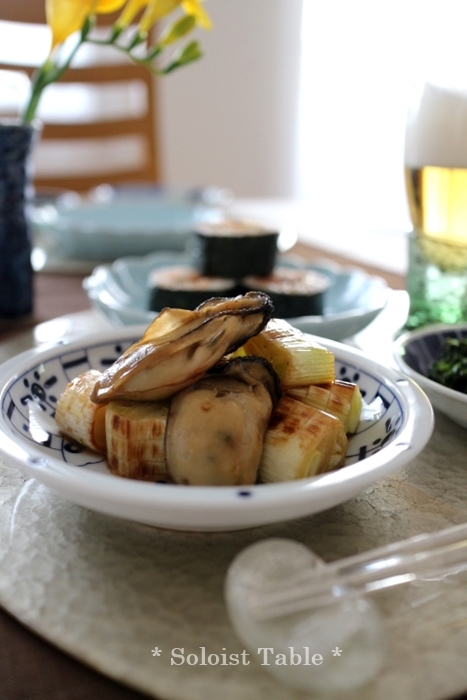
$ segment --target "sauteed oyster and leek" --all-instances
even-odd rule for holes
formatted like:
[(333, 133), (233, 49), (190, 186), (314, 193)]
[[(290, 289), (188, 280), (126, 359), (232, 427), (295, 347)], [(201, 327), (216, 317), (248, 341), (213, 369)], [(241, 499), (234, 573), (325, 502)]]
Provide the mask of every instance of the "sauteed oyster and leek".
[(250, 292), (236, 297), (209, 299), (193, 311), (166, 308), (157, 316), (141, 338), (104, 371), (90, 370), (71, 381), (57, 403), (55, 419), (62, 434), (105, 456), (110, 473), (128, 478), (191, 485), (245, 485), (303, 478), (341, 467), (344, 463), (349, 433), (356, 431), (362, 407), (362, 398), (357, 385), (336, 380), (333, 353), (283, 320), (272, 318), (273, 306), (269, 297), (262, 292)]

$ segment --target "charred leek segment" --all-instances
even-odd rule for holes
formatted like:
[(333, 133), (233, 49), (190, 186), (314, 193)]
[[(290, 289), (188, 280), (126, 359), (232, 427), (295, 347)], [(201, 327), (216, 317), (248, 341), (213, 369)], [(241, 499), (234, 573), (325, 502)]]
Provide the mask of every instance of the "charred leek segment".
[(279, 482), (309, 477), (338, 468), (343, 465), (347, 447), (347, 439), (343, 425), (339, 420), (330, 415), (285, 395), (280, 400), (273, 414), (265, 437), (262, 458), (259, 469), (260, 480), (264, 482)]
[(326, 412), (338, 418), (343, 424), (347, 434), (351, 434), (355, 433), (359, 422), (362, 409), (362, 399), (360, 391), (357, 384), (336, 380), (329, 384), (319, 386), (311, 385), (308, 387), (300, 387), (290, 388), (287, 393), (292, 397), (318, 409)]
[(162, 403), (148, 402), (125, 402), (110, 402), (107, 406), (106, 416), (107, 458), (109, 470), (114, 474), (125, 477), (134, 479), (155, 481), (166, 480), (166, 467), (164, 442), (168, 410), (168, 406)]
[(105, 420), (106, 407), (97, 405), (91, 401), (91, 396), (95, 383), (100, 377), (100, 372), (96, 370), (90, 370), (70, 382), (56, 404), (55, 420), (61, 433), (70, 437), (89, 448), (99, 452), (106, 452)]
[(316, 342), (313, 337), (296, 329), (285, 321), (280, 319), (272, 319), (261, 333), (249, 339), (245, 345), (245, 353), (262, 356), (269, 360), (277, 373), (283, 387), (287, 391), (288, 387), (305, 386), (312, 384), (322, 384), (334, 381), (335, 377), (334, 354)]
[(93, 391), (92, 400), (99, 404), (113, 400), (158, 401), (168, 398), (198, 380), (226, 354), (234, 351), (265, 326), (271, 315), (273, 307), (268, 295), (258, 292), (251, 292), (242, 296), (211, 299), (198, 306), (194, 311), (165, 308), (149, 327), (141, 340), (134, 344), (103, 372)]

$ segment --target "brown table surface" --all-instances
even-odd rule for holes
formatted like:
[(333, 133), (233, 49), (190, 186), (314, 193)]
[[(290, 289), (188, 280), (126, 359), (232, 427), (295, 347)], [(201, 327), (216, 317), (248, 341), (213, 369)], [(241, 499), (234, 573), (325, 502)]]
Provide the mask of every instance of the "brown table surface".
[[(0, 326), (0, 342), (9, 338), (41, 322), (55, 318), (62, 315), (85, 310), (90, 308), (88, 297), (82, 287), (83, 275), (71, 274), (42, 273), (35, 276), (35, 307), (33, 316), (19, 323), (10, 323), (2, 328)], [(310, 259), (317, 258), (327, 258), (342, 265), (357, 264), (347, 258), (326, 252), (308, 245), (298, 243), (291, 252)], [(368, 273), (384, 277), (392, 289), (405, 289), (404, 278), (400, 275), (382, 270), (378, 268), (358, 263), (358, 266), (364, 268)]]
[[(98, 696), (102, 700), (137, 700), (146, 696), (125, 687), (99, 674), (62, 652), (27, 629), (5, 611), (0, 610), (0, 700), (87, 700)], [(56, 317), (90, 308), (89, 301), (82, 287), (82, 275), (36, 274), (35, 285), (35, 309), (32, 317), (15, 325), (11, 324), (0, 330), (0, 343), (39, 323)], [(352, 263), (346, 258), (327, 253), (307, 245), (298, 244), (293, 251), (309, 258), (326, 257), (342, 264)], [(404, 279), (399, 275), (364, 265), (359, 265), (371, 273), (382, 276), (393, 289), (404, 289)], [(463, 695), (463, 700), (467, 700), (467, 695)]]

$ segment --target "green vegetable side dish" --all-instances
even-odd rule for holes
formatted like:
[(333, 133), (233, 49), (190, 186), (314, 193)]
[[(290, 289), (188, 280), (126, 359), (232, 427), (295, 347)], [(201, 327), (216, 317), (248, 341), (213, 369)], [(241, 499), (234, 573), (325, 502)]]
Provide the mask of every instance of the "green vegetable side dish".
[(430, 365), (428, 369), (428, 377), (433, 380), (447, 387), (463, 393), (467, 394), (467, 339), (449, 338), (446, 339), (439, 358)]

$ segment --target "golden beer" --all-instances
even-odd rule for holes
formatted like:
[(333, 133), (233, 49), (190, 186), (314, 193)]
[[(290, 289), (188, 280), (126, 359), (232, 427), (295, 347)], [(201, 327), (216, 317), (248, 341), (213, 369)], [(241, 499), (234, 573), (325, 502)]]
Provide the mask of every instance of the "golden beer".
[(428, 166), (420, 168), (405, 168), (406, 187), (410, 214), (415, 231), (421, 236), (420, 245), (427, 259), (447, 271), (461, 271), (467, 269), (467, 169)]
[(467, 243), (467, 169), (430, 166), (417, 168), (405, 168), (406, 187), (411, 218), (414, 228), (427, 235), (439, 238), (446, 238), (454, 243)]
[(467, 320), (467, 90), (448, 88), (426, 83), (418, 96), (418, 101), (410, 110), (407, 125), (405, 151), (405, 181), (410, 214), (414, 230), (409, 237), (409, 266), (407, 276), (407, 287), (410, 297), (409, 328), (435, 322), (453, 323)]

